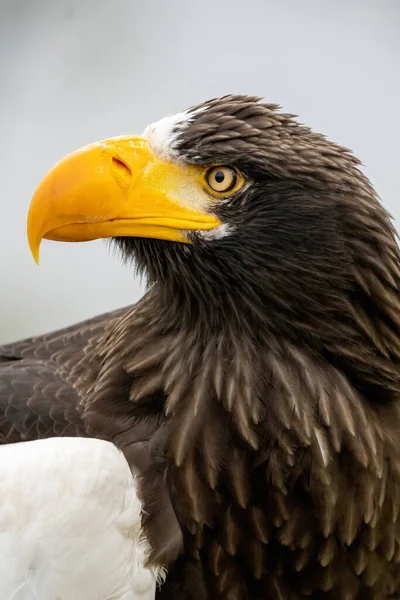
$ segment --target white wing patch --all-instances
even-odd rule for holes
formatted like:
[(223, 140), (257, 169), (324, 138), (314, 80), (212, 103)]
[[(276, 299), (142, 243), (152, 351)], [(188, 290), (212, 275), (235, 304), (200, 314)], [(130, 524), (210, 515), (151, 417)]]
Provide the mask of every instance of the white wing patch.
[(179, 161), (181, 158), (175, 148), (175, 144), (178, 136), (193, 120), (198, 113), (206, 109), (206, 107), (190, 112), (186, 111), (167, 116), (158, 121), (147, 126), (142, 136), (147, 139), (154, 151), (161, 157), (166, 160), (170, 160)]
[(149, 548), (141, 536), (141, 504), (137, 495), (135, 480), (123, 455), (111, 443), (94, 439), (72, 438), (60, 438), (0, 446), (0, 478), (2, 489), (0, 497), (0, 578), (1, 600), (43, 600), (47, 599), (70, 600), (154, 600), (157, 578), (163, 578), (163, 569), (149, 570), (144, 564)]

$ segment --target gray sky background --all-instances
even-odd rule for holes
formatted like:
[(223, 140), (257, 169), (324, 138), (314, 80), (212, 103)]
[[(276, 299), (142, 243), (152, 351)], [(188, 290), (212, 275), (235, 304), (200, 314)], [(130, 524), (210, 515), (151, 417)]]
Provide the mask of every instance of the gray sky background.
[(198, 0), (0, 0), (0, 343), (47, 331), (138, 300), (143, 290), (130, 269), (123, 267), (102, 241), (83, 244), (42, 243), (40, 268), (33, 263), (26, 241), (26, 216), (31, 196), (46, 171), (65, 154), (94, 140), (127, 133), (141, 133), (147, 123), (212, 97), (228, 93), (258, 94), (300, 116), (302, 121), (355, 151), (386, 206), (398, 220), (400, 216), (400, 0), (285, 0)]

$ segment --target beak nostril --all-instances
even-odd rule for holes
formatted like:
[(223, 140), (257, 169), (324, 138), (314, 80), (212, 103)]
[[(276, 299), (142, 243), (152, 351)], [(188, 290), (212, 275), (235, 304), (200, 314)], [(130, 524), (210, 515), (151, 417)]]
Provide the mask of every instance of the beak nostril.
[(129, 167), (125, 162), (118, 158), (112, 156), (112, 164), (113, 170), (119, 180), (121, 180), (126, 185), (130, 185), (132, 178), (132, 173)]

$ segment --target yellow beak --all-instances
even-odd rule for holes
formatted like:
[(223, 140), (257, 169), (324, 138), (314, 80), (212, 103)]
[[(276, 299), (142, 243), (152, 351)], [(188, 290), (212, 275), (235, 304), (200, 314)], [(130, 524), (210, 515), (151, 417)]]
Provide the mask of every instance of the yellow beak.
[(195, 189), (197, 197), (202, 194), (198, 180), (198, 167), (187, 166), (167, 161), (155, 155), (144, 138), (123, 136), (87, 146), (71, 154), (59, 162), (45, 177), (34, 194), (29, 211), (27, 228), (29, 245), (34, 259), (38, 262), (40, 245), (43, 238), (60, 241), (78, 242), (111, 237), (129, 236), (154, 238), (190, 244), (185, 232), (193, 230), (210, 230), (221, 224), (217, 218), (201, 211), (201, 202), (187, 202), (185, 192)]

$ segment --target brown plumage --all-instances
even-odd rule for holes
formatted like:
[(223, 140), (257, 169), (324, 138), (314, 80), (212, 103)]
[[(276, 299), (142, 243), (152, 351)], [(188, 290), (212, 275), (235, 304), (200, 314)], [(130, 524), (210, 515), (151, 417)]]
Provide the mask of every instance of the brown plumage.
[(233, 600), (328, 598), (379, 600), (400, 595), (400, 257), (391, 221), (352, 154), (254, 97), (231, 96), (206, 103), (176, 136), (175, 150), (183, 162), (198, 164), (224, 163), (237, 167), (252, 183), (243, 192), (215, 207), (216, 215), (231, 228), (229, 235), (212, 239), (192, 232), (190, 246), (160, 240), (136, 238), (115, 239), (124, 256), (146, 275), (151, 288), (137, 305), (57, 333), (2, 348), (0, 368), (1, 438), (4, 443), (57, 435), (93, 435), (112, 440), (141, 474), (141, 492), (145, 507), (144, 526), (153, 550), (149, 561), (166, 563), (171, 573), (159, 593), (160, 599)]

